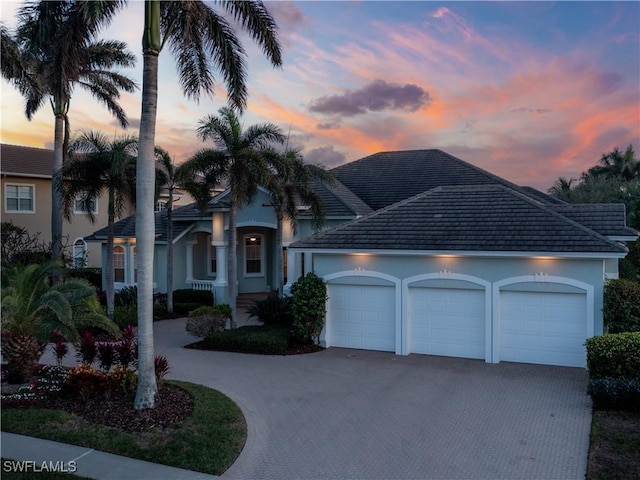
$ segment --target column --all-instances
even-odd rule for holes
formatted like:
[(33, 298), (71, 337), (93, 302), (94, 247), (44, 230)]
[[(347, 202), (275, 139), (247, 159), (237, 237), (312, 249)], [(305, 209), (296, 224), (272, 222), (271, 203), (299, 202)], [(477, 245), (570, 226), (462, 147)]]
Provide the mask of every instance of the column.
[(193, 279), (193, 248), (196, 243), (195, 241), (187, 241), (186, 244), (186, 283), (189, 284)]
[(297, 259), (300, 254), (293, 251), (287, 248), (287, 282), (283, 288), (283, 293), (288, 296), (291, 295), (291, 288), (292, 284), (296, 281), (298, 277), (296, 268), (298, 263)]

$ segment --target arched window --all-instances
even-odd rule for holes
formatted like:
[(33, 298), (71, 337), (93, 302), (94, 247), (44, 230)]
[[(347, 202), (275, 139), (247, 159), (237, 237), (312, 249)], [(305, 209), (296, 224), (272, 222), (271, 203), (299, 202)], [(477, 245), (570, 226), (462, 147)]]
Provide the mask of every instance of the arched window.
[(124, 283), (125, 281), (125, 249), (121, 246), (114, 246), (113, 252), (114, 274), (114, 281)]
[(166, 208), (167, 202), (165, 201), (160, 200), (156, 202), (156, 206), (155, 211), (157, 212), (161, 212), (166, 211), (167, 207)]
[(75, 240), (73, 247), (73, 268), (82, 268), (86, 266), (87, 243), (81, 238)]

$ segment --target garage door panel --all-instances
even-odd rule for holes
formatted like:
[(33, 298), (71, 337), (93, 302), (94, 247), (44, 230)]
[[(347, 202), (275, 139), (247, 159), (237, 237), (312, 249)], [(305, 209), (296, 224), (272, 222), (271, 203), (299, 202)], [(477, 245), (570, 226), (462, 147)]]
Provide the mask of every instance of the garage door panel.
[(586, 296), (581, 294), (538, 292), (511, 292), (507, 291), (500, 294), (501, 323), (500, 344), (500, 359), (505, 361), (570, 366), (584, 366), (586, 358), (584, 344), (586, 337)]
[(391, 351), (395, 351), (395, 287), (348, 285), (334, 285), (330, 284), (327, 320), (330, 324), (330, 345), (339, 347)]
[(408, 305), (409, 343), (409, 350), (414, 353), (418, 353), (469, 358), (485, 358), (485, 295), (483, 290), (444, 289), (419, 287), (411, 287), (409, 291)]

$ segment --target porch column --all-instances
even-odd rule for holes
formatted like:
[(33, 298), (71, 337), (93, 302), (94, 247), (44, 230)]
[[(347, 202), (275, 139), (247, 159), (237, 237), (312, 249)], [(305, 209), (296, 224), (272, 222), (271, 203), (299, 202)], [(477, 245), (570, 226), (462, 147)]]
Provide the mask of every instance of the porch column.
[(284, 295), (290, 296), (292, 284), (296, 281), (298, 277), (297, 272), (297, 259), (300, 254), (293, 251), (287, 248), (287, 282), (283, 287), (283, 291)]
[(189, 283), (193, 280), (193, 247), (198, 242), (194, 241), (187, 241), (186, 244), (186, 282)]
[(228, 260), (227, 256), (228, 246), (218, 241), (211, 241), (212, 245), (216, 247), (216, 278), (214, 282), (214, 300), (216, 304), (228, 303), (228, 278), (227, 274), (228, 268)]
[(312, 253), (310, 252), (305, 252), (304, 255), (304, 270), (302, 273), (303, 276), (307, 274), (308, 273), (313, 271), (312, 257)]

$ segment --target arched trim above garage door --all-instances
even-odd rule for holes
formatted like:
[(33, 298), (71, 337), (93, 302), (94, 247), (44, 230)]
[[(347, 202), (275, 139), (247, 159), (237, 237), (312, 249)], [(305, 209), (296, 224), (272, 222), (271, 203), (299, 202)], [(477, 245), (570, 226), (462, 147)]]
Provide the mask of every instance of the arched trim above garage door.
[[(390, 284), (394, 291), (394, 298), (395, 336), (395, 354), (401, 354), (401, 279), (382, 272), (362, 269), (350, 270), (332, 273), (322, 277), (326, 283), (336, 285), (340, 284), (345, 285), (370, 285), (370, 286)], [(328, 318), (323, 334), (325, 340), (332, 338), (331, 323)]]
[[(492, 362), (495, 363), (501, 362), (500, 353), (501, 306), (501, 293), (504, 291), (502, 287), (518, 284), (527, 283), (531, 285), (558, 284), (573, 287), (583, 292), (585, 297), (586, 327), (585, 338), (591, 338), (594, 334), (594, 286), (571, 278), (551, 276), (544, 274), (531, 275), (521, 276), (507, 278), (494, 283), (493, 294), (493, 310), (492, 323), (493, 337)], [(542, 287), (539, 291), (543, 292)]]
[(485, 280), (481, 278), (469, 275), (453, 273), (448, 271), (441, 272), (421, 274), (406, 278), (402, 282), (402, 295), (403, 299), (401, 316), (402, 322), (402, 354), (406, 356), (409, 352), (408, 324), (409, 318), (408, 307), (409, 289), (411, 285), (420, 282), (427, 280), (434, 280), (445, 281), (449, 280), (466, 282), (481, 286), (484, 290), (485, 300), (484, 304), (485, 326), (485, 361), (491, 362), (491, 346), (492, 335), (491, 328), (492, 324), (491, 309), (491, 282)]

